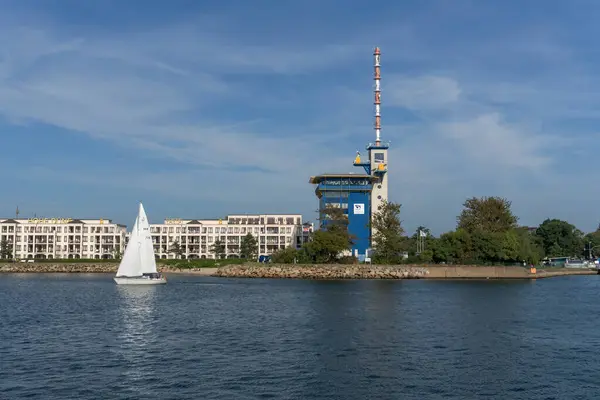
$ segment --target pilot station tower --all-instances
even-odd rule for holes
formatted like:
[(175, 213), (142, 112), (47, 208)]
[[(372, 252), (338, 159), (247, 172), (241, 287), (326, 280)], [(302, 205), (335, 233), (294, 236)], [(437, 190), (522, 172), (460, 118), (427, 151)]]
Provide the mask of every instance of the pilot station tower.
[(365, 173), (349, 174), (327, 174), (311, 177), (309, 182), (316, 185), (315, 193), (319, 199), (319, 210), (320, 228), (326, 227), (327, 219), (323, 212), (326, 206), (341, 207), (347, 215), (349, 223), (348, 227), (350, 234), (355, 237), (351, 252), (362, 261), (372, 244), (373, 232), (371, 226), (372, 217), (380, 208), (383, 202), (388, 200), (388, 155), (389, 143), (381, 141), (381, 52), (379, 48), (375, 48), (373, 53), (374, 61), (374, 118), (375, 142), (369, 143), (366, 147), (368, 159), (363, 159), (358, 151), (353, 165), (364, 169)]

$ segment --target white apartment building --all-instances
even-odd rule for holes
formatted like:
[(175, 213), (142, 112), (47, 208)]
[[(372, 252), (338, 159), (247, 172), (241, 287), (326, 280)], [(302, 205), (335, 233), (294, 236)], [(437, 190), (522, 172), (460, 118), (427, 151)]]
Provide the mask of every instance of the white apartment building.
[(177, 257), (172, 251), (173, 243), (177, 242), (182, 250), (182, 258), (216, 258), (211, 251), (212, 245), (218, 240), (225, 245), (225, 251), (227, 258), (237, 258), (240, 254), (240, 246), (242, 238), (250, 232), (258, 241), (257, 251), (258, 255), (269, 255), (278, 250), (292, 246), (298, 248), (308, 240), (310, 234), (313, 230), (313, 224), (303, 224), (301, 214), (267, 214), (265, 215), (229, 215), (225, 219), (213, 220), (168, 219), (161, 224), (151, 224), (151, 229), (156, 257), (163, 259), (172, 259)]
[(33, 258), (50, 258), (101, 259), (118, 258), (124, 249), (123, 245), (126, 235), (126, 226), (114, 223), (110, 220), (100, 219), (41, 218), (31, 219), (0, 219), (0, 242), (6, 241), (13, 254), (14, 258), (20, 259)]

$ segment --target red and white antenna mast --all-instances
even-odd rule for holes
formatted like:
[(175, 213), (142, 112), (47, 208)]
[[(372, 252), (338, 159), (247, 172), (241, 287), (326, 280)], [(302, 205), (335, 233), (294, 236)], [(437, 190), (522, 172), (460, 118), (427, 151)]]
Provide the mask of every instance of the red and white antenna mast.
[(374, 50), (374, 77), (375, 85), (374, 92), (375, 116), (375, 120), (376, 146), (379, 146), (381, 143), (380, 133), (381, 129), (381, 118), (380, 114), (381, 96), (381, 90), (380, 81), (381, 77), (380, 64), (380, 58), (381, 52), (378, 46)]

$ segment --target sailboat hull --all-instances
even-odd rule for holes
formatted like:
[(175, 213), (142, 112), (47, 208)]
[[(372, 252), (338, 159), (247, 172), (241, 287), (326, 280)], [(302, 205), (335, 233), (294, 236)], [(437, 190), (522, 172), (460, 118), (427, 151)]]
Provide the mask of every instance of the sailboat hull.
[(168, 282), (164, 276), (160, 276), (159, 278), (137, 277), (113, 277), (114, 281), (119, 285), (152, 285), (165, 284)]

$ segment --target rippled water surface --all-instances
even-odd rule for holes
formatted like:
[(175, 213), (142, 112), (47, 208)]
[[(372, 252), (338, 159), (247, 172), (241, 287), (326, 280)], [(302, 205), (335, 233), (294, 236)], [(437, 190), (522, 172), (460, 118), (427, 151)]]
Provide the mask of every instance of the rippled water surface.
[(594, 399), (600, 397), (600, 276), (567, 277), (528, 282), (466, 281), (344, 281), (238, 280), (178, 275), (170, 277), (168, 285), (149, 287), (116, 286), (109, 275), (52, 275), (0, 274), (0, 399), (38, 398), (43, 399), (476, 399)]

